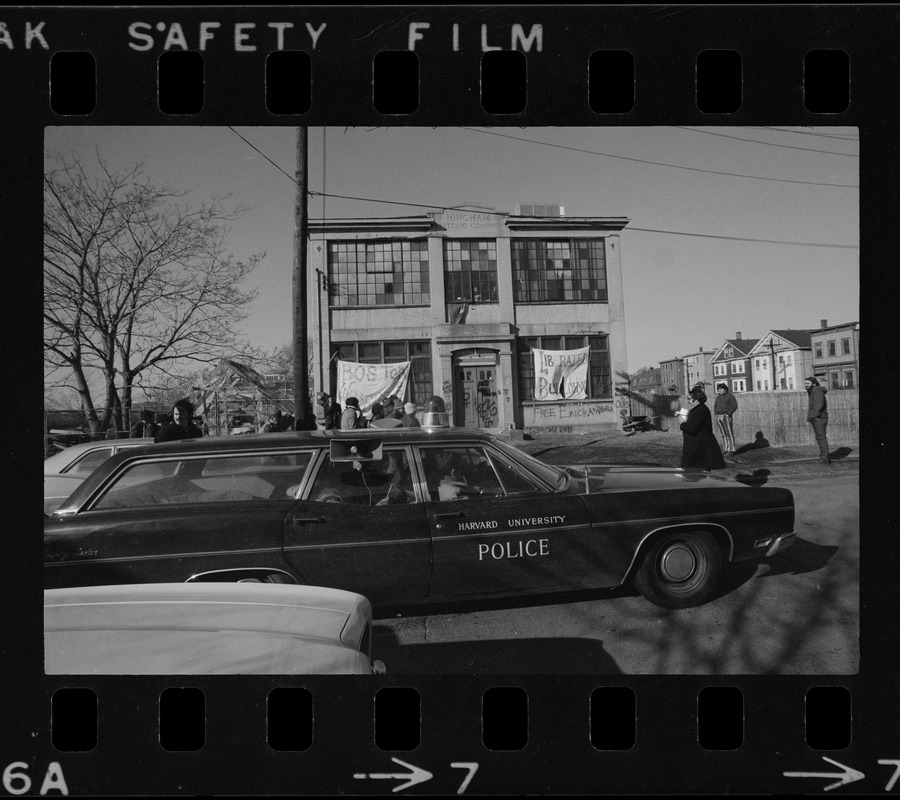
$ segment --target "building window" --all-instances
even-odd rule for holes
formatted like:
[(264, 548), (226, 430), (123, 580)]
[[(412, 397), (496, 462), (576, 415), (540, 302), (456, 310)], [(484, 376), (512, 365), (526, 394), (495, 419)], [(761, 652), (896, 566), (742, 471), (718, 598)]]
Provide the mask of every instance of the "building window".
[(731, 368), (732, 374), (741, 374), (745, 373), (745, 362), (742, 360), (738, 360), (731, 363)]
[(765, 380), (764, 383), (764, 390), (767, 391), (769, 390), (769, 384), (768, 380)]
[(454, 240), (444, 239), (444, 264), (446, 297), (448, 302), (497, 303), (497, 264), (496, 241), (472, 239)]
[(761, 368), (760, 363), (760, 359), (756, 359), (755, 364), (755, 369), (758, 370)]
[(733, 392), (746, 392), (746, 383), (744, 379), (737, 379), (732, 381)]
[(787, 389), (787, 382), (785, 378), (781, 378), (780, 381), (780, 388), (783, 390)]
[(842, 354), (849, 355), (851, 351), (850, 346), (850, 338), (841, 339), (842, 343)]
[(727, 364), (714, 364), (714, 373), (716, 376), (727, 375)]
[(332, 359), (331, 384), (336, 385), (336, 363), (337, 359), (361, 363), (396, 363), (411, 361), (408, 395), (408, 400), (421, 405), (434, 394), (433, 387), (431, 345), (429, 340), (397, 340), (380, 342), (333, 342), (331, 348)]
[(830, 340), (827, 342), (828, 350), (828, 356), (836, 356), (836, 344), (834, 340)]
[(608, 296), (604, 239), (547, 240), (529, 239), (514, 239), (511, 243), (511, 252), (513, 272), (514, 300), (518, 302), (608, 301)]
[(823, 359), (823, 348), (821, 342), (817, 342), (815, 345), (815, 359)]
[(328, 242), (329, 305), (333, 307), (350, 306), (382, 306), (430, 304), (428, 248), (427, 240), (404, 240), (400, 241)]
[(794, 381), (793, 377), (789, 377), (788, 381), (789, 383), (789, 389), (792, 390), (794, 389)]
[(592, 399), (612, 399), (612, 386), (608, 337), (604, 335), (592, 336), (540, 337), (521, 337), (517, 339), (519, 402), (534, 401), (534, 360), (532, 349), (561, 350), (572, 350), (590, 346), (587, 396)]
[(845, 384), (846, 388), (851, 389), (855, 387), (854, 377), (854, 373), (851, 371), (847, 371), (844, 373), (845, 379)]
[(840, 372), (830, 372), (830, 378), (831, 388), (836, 389), (840, 388)]
[(757, 379), (756, 386), (757, 391), (760, 391), (762, 387), (761, 386), (761, 381)]

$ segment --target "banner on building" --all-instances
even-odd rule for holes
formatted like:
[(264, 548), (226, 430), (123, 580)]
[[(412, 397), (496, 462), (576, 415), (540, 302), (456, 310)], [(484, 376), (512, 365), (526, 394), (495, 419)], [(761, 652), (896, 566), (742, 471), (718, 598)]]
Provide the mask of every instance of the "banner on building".
[(589, 357), (589, 346), (580, 349), (560, 351), (533, 348), (535, 377), (534, 400), (587, 399), (587, 388)]
[(395, 394), (401, 399), (405, 398), (411, 367), (411, 361), (386, 364), (365, 364), (347, 361), (337, 361), (337, 391), (336, 400), (343, 407), (348, 397), (357, 397), (361, 411), (368, 411), (373, 404)]

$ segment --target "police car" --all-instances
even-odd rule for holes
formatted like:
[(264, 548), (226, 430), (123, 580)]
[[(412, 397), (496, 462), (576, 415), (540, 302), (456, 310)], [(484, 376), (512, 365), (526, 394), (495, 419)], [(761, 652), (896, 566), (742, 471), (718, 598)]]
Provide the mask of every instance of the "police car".
[(363, 594), (377, 607), (631, 585), (652, 602), (667, 608), (691, 607), (711, 599), (728, 563), (772, 555), (794, 542), (794, 501), (789, 489), (748, 485), (700, 471), (622, 465), (550, 466), (488, 433), (426, 424), (422, 427), (288, 433), (195, 439), (130, 449), (105, 461), (45, 522), (45, 584), (47, 588), (127, 583), (253, 581), (328, 586)]

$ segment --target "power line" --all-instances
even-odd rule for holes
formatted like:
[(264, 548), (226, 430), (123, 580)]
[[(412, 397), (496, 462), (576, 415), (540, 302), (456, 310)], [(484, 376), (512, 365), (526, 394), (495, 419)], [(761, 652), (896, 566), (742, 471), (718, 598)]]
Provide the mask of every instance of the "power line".
[[(627, 230), (652, 233), (740, 241), (798, 246), (820, 247), (846, 249), (859, 249), (858, 245), (850, 245), (815, 243), (795, 242), (744, 237), (731, 237), (722, 235), (700, 234), (696, 233), (640, 228), (629, 226)], [(353, 200), (361, 202), (381, 203), (444, 210), (453, 210), (461, 206), (452, 206), (430, 205), (372, 198), (358, 197), (317, 192), (308, 189), (308, 194), (319, 196)], [(273, 161), (232, 128), (228, 126), (231, 130), (280, 171), (296, 183), (295, 179), (283, 170)], [(499, 211), (494, 213), (508, 215), (508, 212)], [(564, 149), (578, 149), (555, 145)], [(549, 217), (543, 219), (561, 219), (557, 217)], [(477, 132), (488, 132), (465, 128)], [(538, 141), (534, 141), (538, 144), (548, 144)], [(834, 184), (824, 184), (830, 186), (838, 186)], [(516, 139), (519, 137), (506, 137)], [(521, 141), (533, 141), (527, 139)], [(540, 216), (534, 219), (542, 219)], [(495, 135), (506, 136), (502, 134)]]
[(673, 126), (679, 129), (709, 135), (750, 143), (779, 148), (796, 150), (854, 158), (859, 158), (859, 155), (853, 154), (842, 153), (834, 151), (824, 151), (814, 148), (809, 148), (779, 144), (775, 143), (752, 139), (748, 139), (741, 137), (700, 129), (682, 126)]
[(853, 141), (858, 142), (859, 138), (850, 134), (833, 134), (817, 133), (809, 131), (805, 131), (769, 126), (747, 126), (753, 129), (768, 130), (808, 136), (813, 137), (834, 139), (844, 141)]
[(227, 126), (229, 130), (230, 130), (249, 146), (277, 169), (289, 178), (293, 182), (296, 184), (296, 178), (283, 169), (275, 162), (243, 136), (239, 133), (231, 126)]
[(682, 170), (764, 181), (828, 187), (833, 188), (849, 188), (858, 189), (859, 185), (837, 184), (774, 178), (689, 167), (673, 164), (611, 154), (579, 148), (551, 143), (479, 129), (460, 126), (460, 129), (525, 142), (536, 144), (548, 147), (627, 161)]
[(755, 238), (705, 234), (661, 230), (632, 227), (628, 227), (626, 230), (663, 234), (728, 240), (794, 246), (817, 247), (844, 249), (859, 249), (859, 245), (832, 244), (761, 239)]

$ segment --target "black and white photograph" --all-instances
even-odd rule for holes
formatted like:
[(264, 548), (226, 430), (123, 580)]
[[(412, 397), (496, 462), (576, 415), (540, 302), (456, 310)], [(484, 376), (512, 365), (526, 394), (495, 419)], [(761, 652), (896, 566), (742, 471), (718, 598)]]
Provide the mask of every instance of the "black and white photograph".
[[(859, 664), (859, 139), (857, 128), (780, 126), (601, 128), (399, 128), (69, 127), (46, 130), (44, 241), (45, 572), (48, 670), (77, 673), (307, 673), (385, 669), (397, 674), (855, 674)], [(327, 626), (311, 610), (282, 628), (285, 607), (308, 608), (314, 597), (336, 618), (328, 647), (315, 642)], [(276, 658), (258, 644), (260, 635), (283, 637), (293, 660)], [(225, 624), (243, 637), (214, 635)]]
[[(0, 198), (5, 258), (2, 329), (6, 421), (0, 526), (4, 530), (0, 791), (10, 796), (547, 796), (896, 793), (900, 775), (894, 518), (891, 331), (900, 212), (896, 42), (900, 5), (10, 6), (0, 12), (0, 136), (6, 156)], [(42, 533), (35, 513), (43, 463)]]

